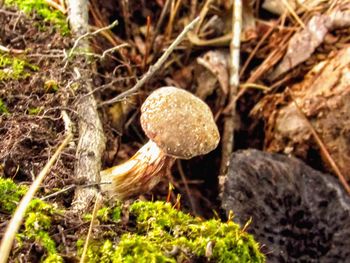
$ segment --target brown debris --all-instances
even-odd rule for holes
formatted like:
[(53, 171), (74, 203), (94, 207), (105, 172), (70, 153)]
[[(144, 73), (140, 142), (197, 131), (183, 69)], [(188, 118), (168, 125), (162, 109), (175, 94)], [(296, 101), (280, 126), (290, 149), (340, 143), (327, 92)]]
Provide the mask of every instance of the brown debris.
[[(349, 140), (350, 118), (350, 108), (348, 102), (350, 98), (350, 66), (350, 48), (345, 48), (339, 52), (332, 58), (317, 65), (307, 74), (302, 82), (291, 87), (295, 101), (317, 132), (342, 172), (350, 179), (350, 159), (349, 155), (350, 149)], [(266, 126), (265, 149), (272, 152), (282, 152), (295, 155), (307, 159), (311, 150), (317, 150), (318, 147), (313, 143), (311, 132), (306, 122), (298, 111), (293, 101), (288, 99), (288, 94), (284, 93), (283, 94), (273, 95), (265, 97), (255, 108), (252, 114), (262, 116), (266, 119)]]
[(350, 11), (344, 11), (336, 10), (329, 14), (316, 15), (310, 19), (308, 23), (306, 28), (297, 33), (290, 39), (287, 50), (286, 54), (281, 62), (269, 77), (270, 80), (273, 80), (277, 78), (281, 75), (308, 59), (319, 45), (323, 42), (326, 35), (329, 31), (348, 26), (350, 25)]

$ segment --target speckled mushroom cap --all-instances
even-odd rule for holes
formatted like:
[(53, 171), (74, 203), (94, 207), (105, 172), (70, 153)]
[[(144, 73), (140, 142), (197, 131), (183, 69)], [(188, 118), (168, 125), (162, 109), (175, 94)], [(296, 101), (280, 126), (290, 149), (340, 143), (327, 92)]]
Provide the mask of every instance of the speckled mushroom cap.
[(217, 147), (220, 137), (219, 132), (210, 109), (207, 104), (197, 97), (185, 90), (173, 87), (162, 87), (150, 94), (141, 107), (141, 125), (147, 136), (159, 146), (166, 154), (183, 159), (189, 159), (195, 156), (205, 154), (211, 151)]

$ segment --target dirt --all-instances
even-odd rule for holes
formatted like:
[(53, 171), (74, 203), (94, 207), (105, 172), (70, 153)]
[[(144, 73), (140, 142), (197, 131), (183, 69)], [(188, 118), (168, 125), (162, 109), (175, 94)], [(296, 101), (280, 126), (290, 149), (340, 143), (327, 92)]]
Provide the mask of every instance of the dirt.
[[(2, 162), (5, 176), (29, 184), (35, 175), (40, 171), (52, 154), (52, 151), (61, 140), (64, 132), (64, 124), (61, 118), (61, 108), (66, 107), (64, 103), (67, 97), (70, 104), (73, 100), (66, 86), (72, 78), (62, 66), (62, 54), (56, 51), (67, 48), (71, 41), (68, 37), (63, 37), (48, 23), (44, 25), (45, 30), (40, 30), (36, 23), (42, 23), (41, 19), (34, 16), (29, 18), (22, 13), (12, 9), (5, 9), (0, 11), (1, 24), (6, 25), (1, 29), (0, 37), (2, 44), (18, 50), (27, 50), (29, 54), (18, 54), (17, 56), (24, 59), (30, 64), (38, 66), (39, 70), (30, 72), (30, 78), (9, 80), (0, 82), (0, 96), (11, 114), (3, 114), (0, 123), (1, 138), (0, 145), (0, 158)], [(74, 149), (72, 148), (64, 153), (55, 166), (50, 175), (45, 181), (42, 189), (44, 193), (50, 193), (53, 188), (61, 188), (71, 181), (74, 167)], [(49, 81), (58, 84), (57, 91), (47, 86)], [(75, 109), (70, 106), (71, 110)]]

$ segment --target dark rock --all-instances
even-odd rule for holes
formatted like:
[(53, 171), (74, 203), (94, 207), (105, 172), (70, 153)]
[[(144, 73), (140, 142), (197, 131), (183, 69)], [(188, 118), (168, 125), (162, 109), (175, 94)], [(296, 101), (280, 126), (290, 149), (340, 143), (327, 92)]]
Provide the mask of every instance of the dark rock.
[(231, 209), (234, 214), (234, 221), (244, 225), (251, 217), (252, 221), (248, 229), (261, 244), (269, 262), (350, 262), (350, 198), (339, 183), (336, 178), (330, 175), (321, 173), (311, 168), (299, 160), (276, 154), (271, 154), (255, 150), (245, 150), (233, 154), (227, 177), (222, 180), (221, 190), (222, 206), (228, 215)]

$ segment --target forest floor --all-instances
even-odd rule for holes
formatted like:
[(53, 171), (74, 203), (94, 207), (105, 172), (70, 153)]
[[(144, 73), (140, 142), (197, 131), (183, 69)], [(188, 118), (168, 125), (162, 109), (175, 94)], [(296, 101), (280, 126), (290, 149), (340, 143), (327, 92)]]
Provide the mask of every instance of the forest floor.
[[(234, 74), (230, 67), (233, 50), (230, 46), (232, 19), (232, 5), (225, 1), (90, 1), (89, 10), (91, 31), (106, 27), (117, 19), (119, 25), (89, 37), (92, 53), (99, 54), (115, 46), (127, 44), (125, 47), (109, 52), (103, 57), (95, 55), (88, 69), (70, 64), (67, 55), (77, 41), (70, 33), (63, 13), (56, 7), (49, 7), (50, 16), (36, 6), (27, 13), (8, 5), (13, 1), (6, 1), (0, 12), (0, 84), (0, 177), (12, 179), (16, 184), (30, 186), (64, 138), (68, 128), (61, 112), (66, 112), (74, 124), (79, 121), (78, 106), (84, 96), (77, 87), (86, 80), (78, 78), (82, 71), (89, 74), (106, 138), (106, 149), (103, 154), (102, 169), (110, 167), (128, 159), (147, 141), (139, 122), (141, 104), (152, 91), (163, 86), (176, 86), (194, 93), (210, 106), (221, 134), (222, 142), (212, 153), (184, 161), (177, 160), (172, 169), (151, 192), (136, 197), (142, 200), (159, 200), (171, 202), (190, 214), (203, 218), (227, 218), (220, 206), (219, 190), (219, 176), (226, 173), (226, 159), (232, 152), (226, 146), (233, 137), (234, 150), (252, 148), (296, 156), (320, 171), (331, 173), (340, 179), (345, 189), (350, 178), (348, 156), (350, 149), (348, 131), (350, 123), (346, 114), (349, 110), (345, 101), (349, 93), (350, 62), (346, 60), (350, 46), (350, 5), (344, 1), (314, 1), (308, 6), (299, 6), (290, 0), (288, 8), (279, 3), (275, 9), (267, 6), (275, 1), (268, 1), (262, 6), (260, 1), (243, 1), (240, 41), (239, 87), (235, 87), (229, 79)], [(36, 196), (62, 209), (71, 209), (76, 187), (94, 183), (76, 179), (76, 152), (79, 141), (79, 132), (76, 126), (73, 130), (74, 138), (61, 154), (42, 183)], [(58, 244), (63, 244), (66, 252), (64, 260), (68, 262), (77, 260), (73, 254), (79, 237), (87, 233), (90, 223), (81, 215), (69, 213), (54, 217), (49, 235)], [(200, 15), (201, 19), (192, 32), (175, 49), (165, 63), (141, 89), (126, 100), (109, 105), (100, 104), (131, 88), (149, 69), (195, 15)], [(38, 262), (47, 248), (39, 243), (25, 243), (21, 247), (17, 241), (11, 257), (22, 262)], [(124, 206), (120, 206), (123, 224), (122, 233), (131, 226)], [(0, 211), (0, 233), (4, 232), (6, 224), (11, 216)], [(100, 232), (116, 230), (112, 225), (105, 223)], [(296, 103), (298, 111), (289, 109)], [(323, 153), (328, 149), (329, 156)]]

